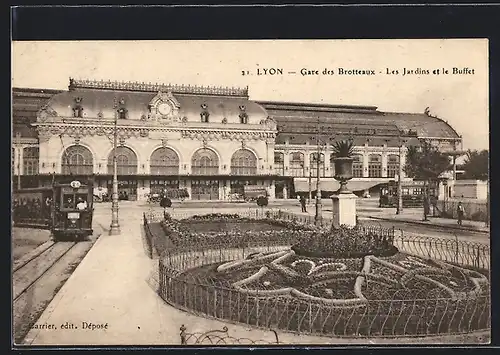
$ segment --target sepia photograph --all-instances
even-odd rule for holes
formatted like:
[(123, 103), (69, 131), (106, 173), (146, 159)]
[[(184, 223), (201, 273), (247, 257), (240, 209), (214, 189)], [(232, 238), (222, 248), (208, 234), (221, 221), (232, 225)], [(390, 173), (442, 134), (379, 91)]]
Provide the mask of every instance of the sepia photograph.
[(12, 41), (11, 252), (13, 342), (18, 346), (252, 346), (325, 345), (490, 344), (491, 338), (488, 39), (232, 40)]

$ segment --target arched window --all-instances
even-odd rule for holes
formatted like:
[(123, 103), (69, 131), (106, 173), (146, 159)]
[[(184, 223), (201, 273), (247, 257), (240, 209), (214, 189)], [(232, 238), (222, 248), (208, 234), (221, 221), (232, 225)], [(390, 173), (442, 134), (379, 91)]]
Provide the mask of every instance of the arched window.
[(215, 175), (219, 173), (219, 161), (216, 153), (209, 149), (203, 148), (198, 150), (193, 154), (192, 161), (192, 174), (199, 175)]
[(368, 165), (368, 169), (369, 177), (382, 177), (382, 167), (381, 156), (376, 154), (371, 154), (369, 157)]
[[(121, 146), (116, 149), (117, 167), (117, 175), (132, 175), (137, 173), (137, 164), (138, 160), (136, 155), (130, 148)], [(108, 155), (108, 174), (113, 174), (114, 172), (113, 166), (114, 150)]]
[(62, 174), (71, 175), (69, 174), (78, 175), (91, 175), (93, 172), (93, 157), (91, 151), (87, 148), (83, 146), (79, 145), (67, 147), (62, 156), (62, 160), (61, 164), (62, 168)]
[(363, 177), (363, 156), (358, 154), (357, 155), (353, 155), (353, 160), (354, 158), (353, 165), (353, 177), (357, 178), (362, 177)]
[(324, 177), (325, 175), (325, 157), (323, 153), (320, 153), (314, 152), (310, 154), (310, 166), (311, 176), (316, 177), (318, 173), (318, 163), (319, 165), (319, 171), (320, 177)]
[(305, 174), (305, 167), (304, 154), (300, 152), (292, 152), (290, 158), (290, 172), (291, 176), (304, 176)]
[(236, 175), (255, 175), (257, 172), (257, 159), (253, 152), (249, 150), (245, 149), (238, 149), (233, 155), (231, 159), (231, 174)]
[(399, 174), (399, 155), (394, 155), (394, 154), (388, 156), (387, 169), (387, 176), (391, 178), (393, 178), (397, 175)]
[(37, 175), (39, 171), (39, 148), (37, 147), (27, 147), (23, 149), (23, 175)]
[(274, 169), (276, 174), (280, 176), (283, 176), (284, 174), (284, 153), (282, 152), (275, 152), (274, 155)]
[(163, 147), (155, 150), (152, 154), (150, 160), (150, 175), (179, 175), (179, 158), (176, 152), (170, 148)]

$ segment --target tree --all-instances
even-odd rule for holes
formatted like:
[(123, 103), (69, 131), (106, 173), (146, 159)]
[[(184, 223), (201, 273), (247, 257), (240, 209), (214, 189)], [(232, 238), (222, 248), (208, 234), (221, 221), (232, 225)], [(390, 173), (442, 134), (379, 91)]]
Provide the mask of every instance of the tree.
[(406, 163), (404, 167), (404, 171), (408, 177), (425, 180), (426, 181), (437, 179), (440, 174), (452, 167), (451, 165), (449, 156), (443, 153), (426, 141), (421, 141), (421, 146), (409, 146), (407, 152), (406, 159)]
[(466, 159), (463, 165), (462, 164), (462, 169), (465, 171), (463, 177), (465, 179), (471, 179), (487, 181), (489, 177), (489, 154), (488, 150), (483, 150), (479, 151), (475, 150), (468, 150)]
[(424, 206), (424, 220), (426, 220), (429, 213), (429, 197), (428, 187), (430, 181), (435, 181), (441, 173), (451, 168), (450, 160), (449, 156), (439, 151), (437, 147), (432, 146), (429, 142), (422, 140), (420, 146), (409, 146), (407, 151), (406, 162), (404, 170), (408, 177), (420, 179), (424, 180), (425, 187)]

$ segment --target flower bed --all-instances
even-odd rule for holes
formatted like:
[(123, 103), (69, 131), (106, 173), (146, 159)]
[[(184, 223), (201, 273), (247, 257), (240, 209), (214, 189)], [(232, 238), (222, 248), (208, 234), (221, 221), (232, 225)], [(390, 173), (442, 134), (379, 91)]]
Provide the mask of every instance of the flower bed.
[(356, 258), (363, 257), (367, 255), (382, 256), (391, 256), (396, 254), (398, 250), (393, 244), (393, 238), (385, 235), (381, 235), (371, 231), (365, 232), (357, 228), (349, 228), (342, 226), (342, 227), (323, 232), (303, 235), (292, 248), (297, 255), (312, 257)]
[[(323, 233), (310, 227), (287, 222), (249, 219), (233, 216), (215, 215), (208, 218), (197, 217), (178, 221), (167, 219), (161, 225), (175, 247), (164, 255), (160, 265), (160, 294), (167, 301), (181, 308), (212, 317), (262, 327), (302, 332), (347, 336), (383, 336), (428, 335), (466, 332), (490, 328), (489, 280), (487, 274), (441, 261), (432, 260), (394, 250), (391, 235), (380, 236), (373, 231), (336, 230)], [(217, 226), (244, 226), (238, 231), (217, 230), (201, 232), (192, 228), (195, 223)], [(175, 268), (194, 256), (202, 254), (207, 258), (182, 269)], [(292, 244), (290, 249), (273, 249), (268, 246)], [(251, 230), (244, 224), (259, 226), (261, 231)], [(280, 226), (284, 228), (266, 230), (266, 226)], [(334, 236), (348, 236), (341, 241), (335, 240)], [(259, 248), (248, 248), (259, 243)], [(326, 252), (319, 248), (325, 244)], [(211, 249), (203, 254), (203, 248)]]
[(188, 244), (195, 245), (204, 244), (202, 245), (226, 243), (231, 244), (238, 243), (245, 244), (259, 242), (264, 242), (285, 240), (287, 243), (292, 240), (296, 240), (301, 236), (315, 233), (317, 229), (313, 227), (292, 222), (281, 221), (268, 218), (262, 219), (252, 219), (230, 214), (213, 214), (205, 216), (194, 216), (186, 219), (178, 220), (167, 218), (161, 222), (161, 226), (167, 238), (175, 245), (184, 245)]

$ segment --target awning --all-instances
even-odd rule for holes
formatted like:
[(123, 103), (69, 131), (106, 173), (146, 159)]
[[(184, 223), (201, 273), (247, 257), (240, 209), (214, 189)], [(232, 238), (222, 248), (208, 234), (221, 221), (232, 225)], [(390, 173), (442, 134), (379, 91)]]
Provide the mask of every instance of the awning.
[[(351, 191), (361, 191), (369, 189), (379, 184), (383, 183), (383, 181), (354, 181), (352, 180), (347, 183), (347, 188)], [(326, 191), (333, 192), (337, 191), (340, 187), (340, 183), (336, 180), (332, 178), (322, 178), (320, 181), (320, 187), (322, 191)], [(309, 192), (309, 180), (306, 178), (294, 178), (294, 184), (295, 192)], [(311, 191), (316, 191), (316, 185), (317, 183), (315, 178), (311, 178)]]

